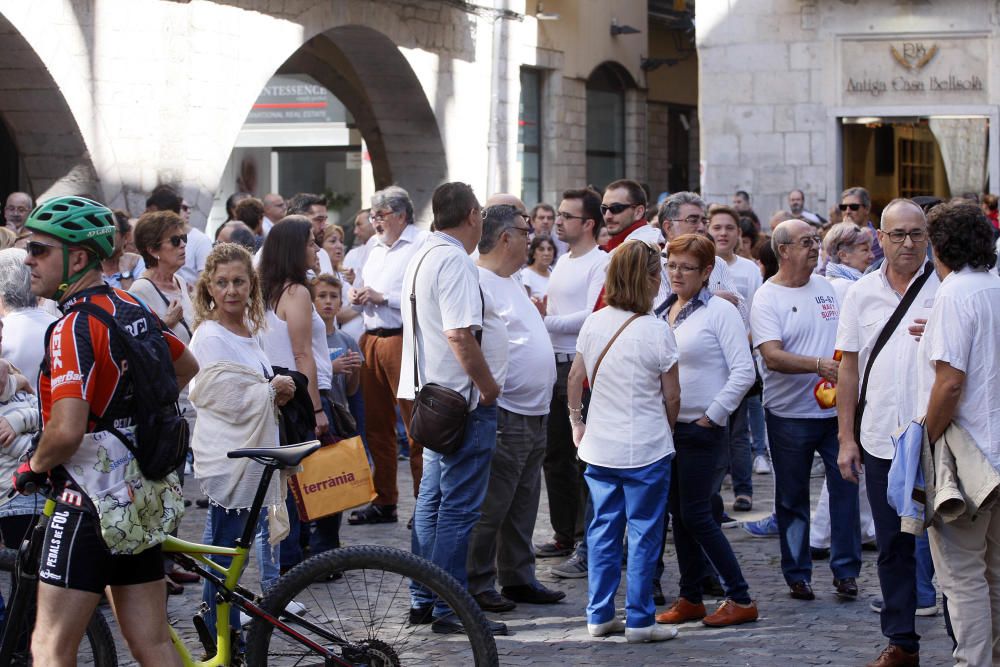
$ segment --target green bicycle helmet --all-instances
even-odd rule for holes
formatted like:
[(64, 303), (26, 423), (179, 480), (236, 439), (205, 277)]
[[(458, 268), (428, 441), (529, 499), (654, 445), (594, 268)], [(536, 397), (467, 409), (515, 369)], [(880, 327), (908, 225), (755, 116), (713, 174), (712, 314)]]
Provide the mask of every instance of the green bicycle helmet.
[[(86, 198), (77, 196), (64, 196), (54, 198), (41, 203), (29, 214), (24, 226), (28, 230), (49, 235), (63, 241), (63, 277), (56, 294), (52, 298), (59, 299), (70, 286), (79, 280), (90, 271), (100, 266), (101, 260), (110, 258), (114, 252), (115, 221), (113, 213), (108, 207)], [(74, 275), (69, 275), (69, 247), (81, 247), (89, 251), (95, 258)]]

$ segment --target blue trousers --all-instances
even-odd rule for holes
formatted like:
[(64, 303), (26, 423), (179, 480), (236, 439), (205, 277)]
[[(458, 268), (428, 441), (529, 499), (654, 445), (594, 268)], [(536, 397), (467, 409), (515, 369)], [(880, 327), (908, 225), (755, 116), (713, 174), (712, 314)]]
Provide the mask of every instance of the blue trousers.
[(588, 465), (584, 474), (593, 504), (593, 517), (588, 526), (586, 539), (589, 547), (587, 617), (590, 624), (606, 623), (615, 617), (615, 598), (621, 579), (622, 541), (627, 528), (629, 550), (626, 575), (626, 626), (632, 628), (643, 628), (653, 624), (655, 611), (652, 594), (652, 582), (656, 563), (663, 541), (663, 520), (669, 487), (671, 454), (647, 466), (624, 469)]
[[(481, 517), (480, 509), (487, 492), (492, 458), (496, 442), (497, 406), (479, 406), (469, 414), (463, 443), (455, 453), (446, 456), (425, 448), (423, 455), (423, 473), (416, 503), (411, 541), (413, 553), (431, 561), (456, 578), (463, 587), (467, 587), (466, 563), (472, 529)], [(415, 583), (411, 583), (411, 604), (415, 607), (426, 607), (434, 603), (434, 616), (440, 618), (452, 613), (444, 602), (436, 599), (430, 591)]]
[(857, 485), (842, 478), (837, 465), (838, 445), (836, 417), (813, 419), (782, 418), (765, 409), (773, 470), (775, 478), (776, 511), (781, 549), (781, 565), (785, 580), (789, 585), (798, 581), (812, 582), (812, 563), (809, 548), (810, 504), (809, 482), (814, 452), (818, 452), (824, 462), (830, 499), (831, 535), (831, 552), (830, 565), (834, 578), (841, 579), (859, 576), (861, 564), (860, 516)]
[(767, 455), (767, 444), (765, 418), (760, 395), (749, 396), (745, 399), (748, 407), (748, 419), (752, 437), (752, 443), (751, 447), (753, 456)]

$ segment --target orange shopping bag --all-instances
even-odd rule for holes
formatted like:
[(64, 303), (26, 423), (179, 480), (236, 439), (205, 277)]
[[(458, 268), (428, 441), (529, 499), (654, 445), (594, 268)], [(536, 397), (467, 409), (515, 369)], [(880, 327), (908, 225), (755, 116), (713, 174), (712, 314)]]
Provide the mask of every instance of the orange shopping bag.
[(371, 469), (360, 437), (356, 436), (323, 447), (302, 461), (300, 471), (289, 478), (289, 489), (292, 493), (301, 519), (305, 521), (311, 521), (371, 502), (376, 496)]

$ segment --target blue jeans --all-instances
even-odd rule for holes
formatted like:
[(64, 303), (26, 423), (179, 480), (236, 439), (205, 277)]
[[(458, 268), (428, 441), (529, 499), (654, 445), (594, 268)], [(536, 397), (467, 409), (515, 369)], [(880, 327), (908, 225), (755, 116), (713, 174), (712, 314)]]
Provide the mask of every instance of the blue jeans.
[[(411, 539), (412, 553), (431, 561), (456, 578), (463, 587), (467, 587), (466, 564), (471, 531), (480, 518), (480, 508), (486, 496), (492, 458), (496, 442), (497, 410), (495, 406), (479, 406), (468, 415), (464, 442), (454, 454), (444, 455), (425, 448), (423, 455), (423, 473), (416, 502)], [(451, 613), (446, 604), (438, 599), (427, 589), (415, 583), (411, 583), (411, 604), (415, 607), (434, 606), (433, 616), (440, 618)]]
[(674, 432), (676, 455), (672, 465), (670, 491), (670, 511), (674, 519), (674, 538), (680, 577), (680, 596), (695, 604), (702, 602), (702, 582), (712, 563), (723, 580), (727, 597), (742, 605), (751, 602), (748, 586), (731, 546), (713, 515), (712, 500), (713, 469), (716, 461), (730, 444), (725, 428), (707, 429), (692, 423), (677, 423)]
[(587, 623), (592, 624), (606, 623), (615, 617), (615, 597), (621, 580), (622, 542), (627, 528), (629, 550), (626, 574), (626, 625), (630, 628), (643, 628), (653, 625), (655, 610), (652, 593), (653, 575), (663, 540), (663, 522), (670, 479), (670, 463), (672, 456), (668, 456), (644, 467), (621, 469), (588, 465), (584, 475), (593, 502), (594, 516), (588, 526), (586, 539), (589, 546)]
[(767, 438), (764, 413), (760, 395), (750, 396), (746, 398), (748, 409), (748, 418), (752, 439), (751, 450), (754, 457), (762, 455), (767, 456)]
[(729, 471), (731, 475), (734, 495), (752, 497), (753, 493), (752, 478), (752, 468), (753, 458), (749, 425), (748, 404), (748, 399), (744, 398), (731, 416), (729, 427), (728, 441), (729, 457)]
[[(891, 643), (911, 652), (919, 650), (919, 636), (916, 632), (914, 616), (918, 603), (919, 579), (917, 565), (915, 537), (911, 534), (901, 531), (900, 517), (887, 501), (888, 476), (892, 460), (877, 458), (865, 452), (864, 460), (867, 491), (874, 521), (879, 552), (877, 564), (879, 581), (883, 599), (883, 607), (880, 617), (882, 633)], [(929, 596), (924, 590), (924, 601), (934, 605), (936, 598), (933, 586), (928, 579), (923, 585), (930, 588)], [(929, 547), (925, 533), (922, 537), (929, 561)]]
[(836, 417), (813, 419), (785, 418), (777, 416), (766, 410), (766, 419), (775, 483), (775, 502), (781, 550), (781, 566), (786, 582), (790, 585), (799, 581), (811, 582), (812, 564), (809, 548), (810, 502), (810, 472), (814, 453), (819, 453), (825, 465), (827, 483), (830, 496), (831, 546), (830, 567), (836, 579), (858, 577), (861, 564), (861, 546), (858, 490), (856, 485), (842, 478), (836, 461), (839, 449)]
[[(205, 528), (202, 541), (215, 546), (234, 547), (243, 530), (249, 515), (249, 510), (227, 510), (213, 503), (209, 505)], [(277, 566), (272, 556), (273, 552), (268, 542), (268, 525), (266, 511), (262, 511), (254, 538), (255, 553), (261, 574), (261, 588), (264, 593), (278, 578)], [(203, 585), (203, 600), (207, 605), (205, 620), (212, 635), (216, 633), (215, 598), (216, 587), (206, 581)], [(232, 628), (240, 628), (239, 611), (234, 605), (230, 612), (230, 624)], [(211, 560), (228, 568), (231, 561), (230, 557), (212, 556)]]

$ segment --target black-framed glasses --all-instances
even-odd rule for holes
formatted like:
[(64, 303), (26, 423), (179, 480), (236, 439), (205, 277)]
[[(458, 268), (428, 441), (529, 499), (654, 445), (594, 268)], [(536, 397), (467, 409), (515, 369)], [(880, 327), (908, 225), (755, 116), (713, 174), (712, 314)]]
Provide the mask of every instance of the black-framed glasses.
[(808, 249), (814, 246), (818, 246), (822, 245), (822, 237), (819, 235), (809, 235), (800, 238), (800, 239), (782, 244), (783, 245), (797, 245), (804, 249)]
[(583, 221), (590, 219), (584, 216), (573, 215), (569, 213), (562, 211), (557, 211), (556, 217), (566, 220), (570, 220), (574, 219), (578, 220)]
[(613, 215), (617, 215), (628, 209), (636, 207), (637, 204), (613, 203), (609, 205), (601, 204), (600, 209), (602, 216), (607, 214), (610, 211)]
[(34, 258), (41, 258), (47, 256), (51, 250), (61, 248), (65, 246), (47, 244), (36, 241), (29, 241), (26, 245), (26, 250), (29, 255)]
[(188, 234), (184, 234), (180, 235), (174, 235), (163, 241), (161, 241), (161, 245), (169, 242), (174, 248), (180, 247), (181, 243), (187, 244), (188, 238)]
[(920, 243), (926, 240), (928, 237), (927, 230), (917, 229), (908, 232), (901, 230), (895, 230), (888, 232), (880, 231), (888, 237), (893, 244), (902, 244), (908, 236), (914, 243)]
[(668, 273), (678, 273), (684, 275), (696, 272), (701, 271), (701, 267), (671, 262), (666, 263), (666, 269)]
[(530, 228), (524, 228), (517, 225), (511, 225), (508, 229), (513, 229), (524, 233), (526, 239), (534, 231)]
[(858, 203), (853, 203), (847, 204), (841, 203), (838, 207), (841, 212), (847, 211), (848, 209), (855, 212), (861, 209), (862, 205)]

